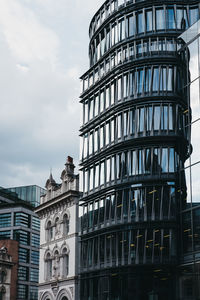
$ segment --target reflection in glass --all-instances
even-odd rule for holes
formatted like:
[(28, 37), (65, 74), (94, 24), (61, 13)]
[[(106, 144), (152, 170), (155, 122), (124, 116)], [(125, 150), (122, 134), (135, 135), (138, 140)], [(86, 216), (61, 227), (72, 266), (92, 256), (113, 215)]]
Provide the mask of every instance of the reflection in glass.
[(146, 30), (147, 32), (152, 31), (153, 27), (153, 26), (152, 11), (146, 11)]
[(156, 12), (156, 28), (157, 30), (161, 30), (165, 29), (165, 19), (164, 10), (162, 9), (157, 9)]
[(142, 13), (138, 13), (137, 16), (137, 30), (138, 34), (145, 32), (144, 31), (144, 24), (143, 13), (141, 12)]
[(158, 68), (154, 68), (153, 73), (153, 85), (152, 90), (153, 92), (157, 92), (158, 91), (159, 81), (159, 69)]
[(174, 8), (168, 8), (167, 11), (167, 29), (175, 29), (175, 17)]

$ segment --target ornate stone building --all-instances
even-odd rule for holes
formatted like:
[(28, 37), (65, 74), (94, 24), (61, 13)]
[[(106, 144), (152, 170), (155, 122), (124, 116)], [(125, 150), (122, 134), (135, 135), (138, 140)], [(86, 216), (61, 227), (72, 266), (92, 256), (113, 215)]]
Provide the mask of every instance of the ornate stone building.
[(65, 168), (61, 174), (62, 184), (57, 184), (53, 178), (52, 173), (46, 183), (47, 194), (41, 197), (41, 204), (36, 210), (41, 220), (40, 239), (40, 263), (39, 286), (39, 300), (72, 300), (77, 298), (76, 295), (78, 291), (77, 286), (77, 265), (76, 261), (78, 257), (77, 246), (78, 239), (77, 235), (78, 229), (78, 210), (79, 188), (79, 176), (74, 174), (74, 166), (72, 157), (68, 157), (65, 166)]
[(0, 243), (0, 300), (16, 300), (17, 298), (17, 281), (18, 259), (18, 242), (13, 240), (1, 240)]

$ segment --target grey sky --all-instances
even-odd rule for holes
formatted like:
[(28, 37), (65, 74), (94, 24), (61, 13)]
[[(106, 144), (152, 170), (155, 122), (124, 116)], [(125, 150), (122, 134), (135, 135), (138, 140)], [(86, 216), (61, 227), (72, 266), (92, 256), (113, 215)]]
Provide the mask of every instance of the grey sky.
[(88, 26), (93, 15), (104, 1), (100, 0), (57, 0), (0, 0), (0, 64), (1, 68), (0, 79), (0, 185), (5, 187), (21, 185), (36, 184), (43, 186), (49, 174), (50, 167), (52, 167), (55, 179), (58, 180), (68, 154), (73, 156), (77, 165), (79, 157), (79, 123), (80, 107), (79, 102), (80, 84), (79, 77), (88, 69)]

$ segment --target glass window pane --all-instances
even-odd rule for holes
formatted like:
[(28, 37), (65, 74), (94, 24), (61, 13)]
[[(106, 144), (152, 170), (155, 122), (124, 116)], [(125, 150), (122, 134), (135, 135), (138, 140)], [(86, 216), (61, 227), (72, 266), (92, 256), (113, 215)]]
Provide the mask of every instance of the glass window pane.
[(130, 134), (133, 135), (135, 134), (135, 109), (134, 109), (130, 111)]
[(139, 132), (143, 132), (144, 130), (144, 108), (142, 108), (138, 111), (140, 111), (139, 118)]
[(162, 165), (161, 163), (162, 172), (164, 173), (168, 172), (168, 150), (167, 148), (163, 148), (162, 151)]
[(18, 268), (18, 280), (28, 281), (29, 279), (29, 269), (28, 267), (20, 266)]
[(143, 89), (143, 72), (144, 74), (143, 70), (138, 70), (137, 75), (137, 93), (140, 94), (142, 93)]
[(100, 112), (103, 112), (104, 110), (104, 99), (105, 101), (104, 96), (104, 92), (103, 89), (100, 93)]
[(170, 68), (168, 70), (168, 83), (167, 90), (169, 91), (173, 91), (173, 80), (174, 82), (173, 77), (173, 70), (174, 69)]
[(162, 9), (157, 9), (156, 12), (156, 28), (157, 30), (161, 30), (165, 29), (165, 19), (164, 10)]
[(128, 26), (128, 35), (129, 37), (134, 35), (135, 33), (135, 27), (134, 20), (133, 16), (131, 16), (127, 18)]
[(108, 85), (106, 88), (106, 110), (110, 105), (110, 89)]
[(31, 245), (34, 247), (39, 248), (40, 242), (40, 236), (37, 234), (32, 233), (32, 240)]
[(110, 159), (111, 158), (107, 159), (106, 168), (106, 181), (107, 183), (110, 182), (110, 177), (111, 163)]
[(118, 78), (118, 100), (119, 102), (122, 98), (122, 78), (120, 78), (122, 77)]
[(96, 165), (95, 168), (95, 187), (96, 189), (99, 185), (99, 165)]
[(94, 100), (92, 99), (90, 99), (90, 106), (89, 119), (91, 120), (93, 118), (94, 106)]
[(13, 234), (14, 236), (14, 240), (19, 241), (20, 244), (25, 245), (30, 245), (30, 233), (22, 230), (14, 230)]
[(30, 271), (30, 281), (33, 282), (38, 282), (39, 278), (39, 270), (34, 268), (31, 268)]
[(195, 8), (190, 8), (189, 12), (190, 26), (196, 22), (199, 18), (199, 12), (197, 7)]
[[(11, 213), (7, 213), (3, 214), (0, 214), (0, 228), (10, 227), (11, 225)], [(23, 213), (22, 214), (23, 216)]]
[(26, 285), (18, 284), (17, 289), (17, 295), (19, 299), (27, 299), (28, 297), (28, 285)]
[(105, 181), (104, 167), (105, 163), (103, 162), (101, 162), (100, 175), (100, 185), (104, 185)]
[(145, 32), (144, 31), (144, 22), (143, 13), (141, 12), (142, 13), (138, 13), (137, 16), (137, 30), (138, 34)]
[(98, 151), (98, 129), (96, 129), (94, 133), (94, 152)]
[(185, 27), (182, 26), (184, 26), (183, 11), (182, 9), (178, 9), (177, 7), (176, 14), (177, 16), (176, 17), (177, 25), (177, 29), (181, 29)]
[(147, 32), (152, 31), (153, 27), (153, 26), (152, 11), (146, 11), (146, 30)]
[(174, 129), (173, 122), (173, 110), (171, 105), (169, 108), (169, 130), (173, 130)]
[(20, 246), (19, 251), (19, 262), (25, 263), (29, 263), (29, 250), (27, 249), (21, 248)]
[(95, 95), (95, 106), (94, 115), (97, 116), (99, 112), (99, 96), (97, 95)]
[(123, 83), (123, 93), (124, 93), (123, 97), (126, 98), (128, 97), (128, 75), (126, 75), (128, 74), (124, 75), (123, 80), (124, 78)]
[(32, 249), (31, 254), (31, 263), (34, 264), (39, 264), (39, 251), (33, 251)]
[(89, 185), (90, 183), (89, 190), (91, 191), (93, 188), (93, 178), (94, 180), (93, 173), (94, 171), (92, 167), (90, 170), (90, 178)]
[(168, 8), (167, 11), (167, 29), (175, 29), (175, 16), (174, 9), (172, 8)]
[(114, 142), (115, 133), (114, 135), (115, 131), (114, 120), (113, 118), (111, 121), (111, 134), (110, 132), (111, 136), (111, 143)]
[(174, 164), (175, 160), (174, 159), (174, 153), (175, 155), (174, 150), (173, 148), (170, 148), (169, 157), (169, 172), (174, 172), (175, 171)]
[(111, 105), (113, 105), (115, 101), (115, 85), (114, 81), (111, 85)]
[(150, 92), (151, 80), (151, 68), (150, 70), (149, 68), (145, 70), (145, 82), (144, 86), (145, 92), (146, 93)]
[(118, 128), (117, 126), (118, 132), (118, 139), (121, 139), (122, 135), (122, 115), (120, 115), (122, 114), (118, 115)]
[(99, 136), (100, 140), (100, 144), (99, 142), (100, 146), (100, 149), (104, 147), (104, 127), (102, 127), (104, 126), (100, 127), (100, 138)]
[(38, 217), (34, 217), (33, 215), (32, 220), (32, 226), (31, 224), (32, 229), (40, 231), (40, 221)]
[(107, 146), (110, 142), (110, 122), (106, 123), (106, 144)]
[(89, 122), (88, 121), (88, 101), (86, 101), (84, 106), (85, 108), (84, 112), (85, 111), (84, 115), (85, 119), (85, 123)]
[(166, 67), (162, 68), (161, 67), (160, 82), (160, 91), (166, 91), (167, 85), (167, 71)]
[(38, 300), (38, 287), (36, 286), (30, 286), (30, 300)]
[(155, 107), (154, 108), (154, 130), (159, 130), (160, 128), (160, 108), (161, 107), (157, 106)]
[(150, 131), (151, 131), (152, 127), (153, 114), (153, 110), (152, 107), (148, 107), (147, 110), (147, 122), (146, 120), (147, 124), (147, 129), (145, 130)]
[(159, 80), (159, 69), (158, 68), (154, 68), (153, 73), (153, 89), (152, 87), (153, 92), (158, 92)]
[(130, 96), (133, 96), (134, 94), (134, 72), (131, 72), (130, 75), (129, 88), (130, 92)]

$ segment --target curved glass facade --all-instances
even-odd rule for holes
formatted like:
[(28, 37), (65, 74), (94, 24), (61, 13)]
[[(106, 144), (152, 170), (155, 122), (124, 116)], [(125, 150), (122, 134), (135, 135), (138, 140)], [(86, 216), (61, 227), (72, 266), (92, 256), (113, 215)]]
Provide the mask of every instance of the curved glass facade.
[(187, 71), (176, 51), (183, 45), (177, 37), (199, 18), (200, 6), (198, 1), (144, 1), (110, 0), (105, 2), (93, 19), (90, 26), (90, 43), (89, 48), (90, 68), (82, 77), (82, 86), (81, 103), (83, 108), (81, 130), (81, 142), (80, 163), (82, 179), (83, 195), (81, 201), (82, 212), (81, 223), (81, 266), (80, 275), (81, 281), (80, 298), (84, 300), (91, 299), (99, 300), (158, 299), (174, 299), (176, 270), (179, 259), (179, 221), (180, 209), (184, 208), (186, 203), (185, 162), (189, 155), (189, 138), (191, 115), (186, 90)]

